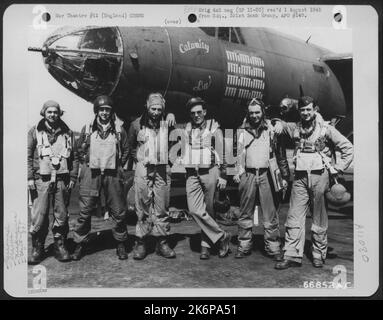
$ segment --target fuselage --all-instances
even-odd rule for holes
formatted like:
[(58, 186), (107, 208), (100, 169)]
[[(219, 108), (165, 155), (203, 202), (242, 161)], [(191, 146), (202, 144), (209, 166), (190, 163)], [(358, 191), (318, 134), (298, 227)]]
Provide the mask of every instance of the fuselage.
[(165, 96), (167, 111), (175, 113), (178, 121), (186, 120), (185, 103), (191, 96), (200, 96), (208, 102), (210, 114), (218, 119), (225, 128), (235, 128), (243, 119), (246, 104), (253, 98), (263, 99), (266, 105), (277, 108), (281, 100), (286, 96), (297, 100), (302, 93), (315, 97), (324, 117), (329, 119), (333, 117), (346, 114), (345, 98), (338, 80), (332, 71), (320, 58), (330, 51), (270, 29), (262, 28), (196, 28), (122, 27), (106, 28), (90, 27), (60, 34), (59, 30), (47, 40), (44, 45), (47, 51), (44, 61), (50, 73), (63, 85), (86, 100), (91, 101), (99, 94), (110, 94), (116, 103), (118, 114), (127, 121), (141, 114), (148, 92), (160, 92)]

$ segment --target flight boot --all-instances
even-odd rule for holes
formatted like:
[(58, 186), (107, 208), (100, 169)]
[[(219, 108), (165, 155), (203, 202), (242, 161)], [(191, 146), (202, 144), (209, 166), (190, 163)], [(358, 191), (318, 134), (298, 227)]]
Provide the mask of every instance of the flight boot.
[(224, 231), (224, 235), (220, 238), (218, 242), (219, 248), (219, 255), (218, 253), (219, 258), (223, 258), (227, 256), (231, 251), (230, 250), (230, 246), (229, 246), (231, 238), (231, 234), (228, 232)]
[(210, 254), (209, 249), (208, 247), (201, 246), (201, 250), (200, 257), (201, 260), (208, 260), (210, 258)]
[(303, 265), (299, 262), (298, 262), (290, 260), (284, 258), (283, 260), (276, 263), (274, 267), (275, 269), (279, 270), (283, 270), (294, 267), (300, 267)]
[(86, 242), (84, 241), (83, 241), (79, 243), (78, 242), (75, 249), (72, 255), (71, 256), (72, 260), (77, 261), (81, 259), (84, 255), (85, 250), (86, 246)]
[(126, 242), (118, 241), (117, 245), (116, 252), (117, 255), (119, 260), (124, 260), (128, 259), (128, 255), (125, 243)]
[(58, 236), (60, 237), (54, 237), (54, 255), (57, 260), (61, 262), (67, 262), (71, 260), (71, 257), (66, 247), (65, 242), (65, 238), (62, 236)]
[(175, 258), (176, 256), (176, 254), (174, 250), (170, 248), (165, 237), (159, 237), (157, 244), (156, 251), (157, 254), (164, 257), (169, 259), (171, 258)]
[(312, 263), (312, 265), (316, 268), (322, 268), (324, 263), (323, 259), (313, 258)]
[(271, 259), (275, 261), (276, 262), (281, 262), (283, 261), (283, 257), (284, 257), (282, 252), (278, 252), (274, 253), (266, 253), (264, 254), (266, 257)]
[(41, 263), (44, 258), (45, 253), (44, 250), (44, 242), (38, 235), (34, 234), (32, 234), (32, 251), (30, 256), (28, 260), (28, 264), (31, 265), (35, 265)]
[(240, 246), (238, 246), (237, 251), (235, 255), (236, 260), (237, 259), (241, 259), (246, 257), (252, 254), (251, 249), (247, 250), (245, 250)]
[(138, 260), (143, 260), (146, 256), (146, 249), (145, 240), (142, 238), (138, 238), (138, 239), (136, 242), (134, 250), (133, 259)]

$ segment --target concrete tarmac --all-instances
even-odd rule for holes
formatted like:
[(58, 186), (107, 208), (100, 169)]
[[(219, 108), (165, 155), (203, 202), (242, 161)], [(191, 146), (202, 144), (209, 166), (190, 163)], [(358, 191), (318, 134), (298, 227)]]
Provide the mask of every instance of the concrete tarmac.
[[(169, 260), (154, 254), (155, 238), (149, 238), (148, 255), (143, 261), (133, 261), (132, 254), (135, 238), (135, 217), (130, 215), (128, 228), (129, 236), (128, 242), (129, 260), (119, 261), (115, 253), (115, 244), (110, 230), (113, 225), (112, 219), (105, 221), (103, 217), (92, 217), (92, 241), (86, 255), (79, 261), (60, 263), (52, 256), (52, 235), (50, 231), (46, 244), (47, 257), (41, 264), (47, 268), (47, 288), (191, 288), (303, 288), (306, 281), (323, 282), (329, 283), (334, 280), (333, 268), (338, 265), (343, 265), (347, 271), (347, 281), (353, 285), (354, 272), (353, 261), (353, 201), (340, 208), (330, 207), (328, 237), (329, 248), (326, 263), (322, 269), (316, 269), (310, 264), (310, 239), (311, 217), (306, 218), (306, 237), (305, 254), (302, 267), (285, 270), (275, 270), (273, 261), (263, 255), (263, 243), (262, 226), (254, 227), (255, 244), (251, 255), (243, 259), (235, 259), (237, 225), (223, 225), (223, 228), (232, 234), (231, 247), (232, 252), (228, 257), (220, 259), (215, 252), (208, 261), (199, 260), (200, 242), (200, 231), (196, 223), (192, 220), (171, 224), (170, 244), (176, 252), (178, 258)], [(172, 188), (171, 205), (181, 208), (186, 206), (185, 188), (179, 186)], [(71, 230), (78, 216), (78, 190), (77, 186), (72, 194), (69, 209)], [(284, 234), (284, 226), (289, 203), (283, 203), (280, 208), (280, 222), (282, 241)], [(234, 212), (238, 210), (237, 192), (235, 186), (229, 189)], [(29, 287), (32, 287), (32, 266), (28, 266), (28, 275)], [(70, 231), (68, 243), (70, 250), (74, 250), (74, 242)], [(352, 190), (352, 181), (346, 182), (348, 190)], [(31, 251), (31, 242), (29, 237), (29, 251)]]

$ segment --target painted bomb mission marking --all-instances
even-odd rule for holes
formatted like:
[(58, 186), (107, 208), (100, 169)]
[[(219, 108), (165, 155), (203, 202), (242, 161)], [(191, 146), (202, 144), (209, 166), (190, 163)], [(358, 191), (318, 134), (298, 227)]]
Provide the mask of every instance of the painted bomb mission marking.
[(264, 77), (265, 79), (264, 64), (263, 59), (243, 53), (226, 50), (227, 60), (227, 81), (225, 91), (225, 96), (228, 97), (243, 99), (248, 99), (257, 98), (262, 99), (265, 86)]

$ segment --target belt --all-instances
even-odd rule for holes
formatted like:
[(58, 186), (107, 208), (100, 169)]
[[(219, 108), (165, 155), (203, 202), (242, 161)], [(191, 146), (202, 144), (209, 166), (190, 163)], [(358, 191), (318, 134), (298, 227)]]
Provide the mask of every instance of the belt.
[[(69, 173), (60, 173), (62, 174), (57, 174), (56, 176), (56, 180), (59, 181), (68, 179), (70, 175)], [(49, 181), (51, 179), (51, 175), (50, 174), (46, 175), (41, 175), (40, 173), (41, 180), (44, 181)]]
[[(120, 166), (118, 164), (115, 169), (106, 169), (104, 170), (109, 171), (118, 170), (116, 169)], [(88, 163), (84, 163), (85, 166), (89, 168), (90, 166), (90, 164)], [(91, 168), (91, 170), (102, 170), (99, 168)]]
[(245, 168), (245, 171), (251, 173), (256, 174), (258, 170), (258, 174), (262, 174), (268, 170), (268, 168)]
[(185, 168), (187, 175), (202, 175), (209, 174), (210, 168), (200, 168), (196, 167), (198, 168)]
[[(324, 173), (324, 169), (320, 169), (322, 170), (314, 170), (310, 171), (310, 174), (313, 174), (320, 175)], [(307, 171), (295, 171), (295, 175), (298, 176), (305, 176), (307, 175)]]
[(149, 168), (164, 167), (165, 167), (169, 164), (147, 164), (146, 167)]

